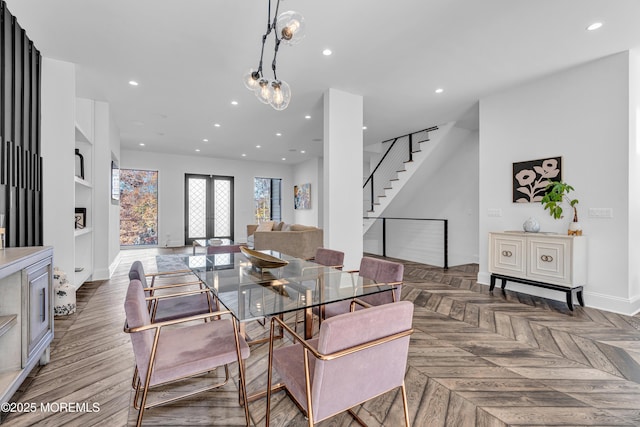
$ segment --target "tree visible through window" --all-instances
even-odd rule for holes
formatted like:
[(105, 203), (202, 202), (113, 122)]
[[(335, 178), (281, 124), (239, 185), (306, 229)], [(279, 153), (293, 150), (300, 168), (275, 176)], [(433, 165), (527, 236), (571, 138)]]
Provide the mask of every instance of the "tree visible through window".
[(272, 220), (275, 221), (281, 221), (281, 179), (275, 178), (254, 178), (254, 189), (255, 217), (257, 222)]
[(139, 245), (158, 245), (158, 171), (120, 169), (120, 244), (124, 246)]

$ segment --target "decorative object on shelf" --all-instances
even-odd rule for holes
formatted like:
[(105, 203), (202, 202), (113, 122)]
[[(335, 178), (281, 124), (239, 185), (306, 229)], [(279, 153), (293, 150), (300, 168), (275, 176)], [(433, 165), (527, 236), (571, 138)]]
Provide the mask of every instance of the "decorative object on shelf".
[(573, 199), (569, 198), (568, 193), (575, 190), (572, 186), (564, 182), (558, 181), (551, 181), (546, 188), (546, 193), (541, 200), (545, 210), (548, 209), (551, 216), (556, 219), (563, 218), (563, 210), (561, 204), (567, 201), (573, 210), (573, 218), (572, 222), (569, 226), (568, 233), (570, 235), (582, 235), (582, 229), (578, 219), (578, 215), (576, 206), (579, 202), (578, 199)]
[(86, 226), (86, 208), (75, 208), (75, 228), (78, 229), (84, 229)]
[(250, 249), (244, 246), (239, 249), (249, 260), (254, 267), (261, 269), (277, 268), (286, 266), (288, 263), (288, 261), (266, 254), (262, 252)]
[(561, 182), (561, 157), (542, 159), (513, 163), (513, 203), (531, 203), (541, 201), (546, 192), (547, 185), (553, 179)]
[(308, 184), (296, 185), (294, 187), (294, 209), (310, 209), (310, 183), (306, 183)]
[(54, 313), (57, 316), (69, 315), (76, 312), (76, 293), (75, 289), (67, 280), (66, 274), (55, 266), (53, 274)]
[(540, 231), (540, 225), (536, 219), (532, 217), (529, 217), (523, 224), (523, 228), (525, 232), (529, 232), (536, 233)]
[(75, 176), (80, 177), (78, 178), (84, 179), (84, 158), (82, 154), (80, 152), (78, 148), (76, 148), (75, 151)]
[[(267, 30), (262, 37), (262, 43), (260, 59), (257, 70), (250, 69), (243, 77), (244, 84), (249, 90), (253, 91), (258, 99), (265, 104), (270, 104), (275, 110), (283, 110), (287, 108), (291, 98), (291, 91), (289, 85), (285, 82), (277, 78), (276, 69), (276, 62), (278, 50), (281, 42), (287, 45), (294, 45), (300, 42), (304, 38), (306, 26), (302, 15), (293, 11), (288, 11), (278, 15), (280, 0), (277, 0), (273, 21), (271, 19), (271, 0), (268, 0)], [(262, 69), (265, 43), (269, 34), (273, 31), (275, 41), (274, 54), (272, 64), (273, 76), (273, 80), (267, 79), (264, 75)]]

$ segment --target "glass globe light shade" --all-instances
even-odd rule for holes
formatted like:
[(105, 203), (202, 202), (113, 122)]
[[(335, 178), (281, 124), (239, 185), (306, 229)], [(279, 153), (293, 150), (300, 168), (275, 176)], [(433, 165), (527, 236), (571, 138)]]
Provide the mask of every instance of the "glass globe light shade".
[(255, 90), (255, 94), (258, 99), (265, 104), (269, 104), (272, 98), (273, 90), (269, 80), (262, 77), (259, 81), (257, 86)]
[(291, 97), (291, 93), (290, 86), (285, 82), (280, 80), (276, 80), (271, 83), (272, 91), (272, 96), (270, 104), (273, 108), (279, 111), (286, 109), (289, 104)]
[(252, 69), (248, 70), (243, 76), (243, 82), (246, 88), (253, 91), (258, 87), (259, 79), (260, 81), (260, 76), (258, 72)]
[(276, 30), (278, 35), (283, 43), (289, 45), (294, 45), (300, 42), (305, 36), (306, 24), (303, 16), (297, 12), (293, 11), (288, 11), (278, 15), (276, 22)]

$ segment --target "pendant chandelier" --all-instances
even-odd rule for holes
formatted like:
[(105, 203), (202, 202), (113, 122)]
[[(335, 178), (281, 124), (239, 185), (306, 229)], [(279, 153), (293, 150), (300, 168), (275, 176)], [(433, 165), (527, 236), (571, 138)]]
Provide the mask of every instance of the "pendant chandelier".
[[(293, 11), (288, 11), (278, 15), (280, 0), (277, 1), (273, 22), (271, 18), (271, 0), (269, 0), (268, 5), (267, 30), (262, 37), (262, 43), (260, 59), (257, 70), (251, 69), (243, 76), (243, 80), (246, 87), (255, 93), (256, 97), (262, 102), (266, 104), (270, 104), (275, 110), (285, 110), (289, 104), (291, 97), (291, 90), (288, 84), (284, 81), (277, 78), (276, 67), (276, 62), (278, 50), (281, 42), (286, 45), (294, 45), (300, 42), (305, 36), (305, 23), (302, 15)], [(274, 54), (272, 63), (273, 79), (269, 79), (264, 76), (262, 68), (265, 43), (269, 35), (273, 32), (275, 40)]]

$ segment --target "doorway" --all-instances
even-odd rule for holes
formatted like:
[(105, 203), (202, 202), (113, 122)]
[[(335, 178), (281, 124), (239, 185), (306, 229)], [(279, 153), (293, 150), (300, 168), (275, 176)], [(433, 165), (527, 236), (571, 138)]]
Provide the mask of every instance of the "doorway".
[(196, 239), (225, 238), (233, 240), (234, 236), (234, 209), (233, 196), (234, 178), (225, 176), (190, 174), (185, 174), (185, 245), (191, 245)]

